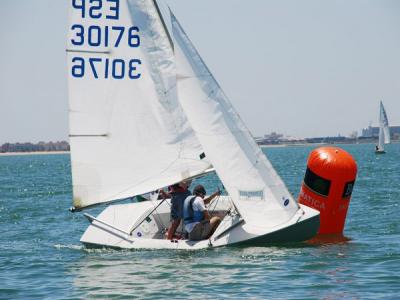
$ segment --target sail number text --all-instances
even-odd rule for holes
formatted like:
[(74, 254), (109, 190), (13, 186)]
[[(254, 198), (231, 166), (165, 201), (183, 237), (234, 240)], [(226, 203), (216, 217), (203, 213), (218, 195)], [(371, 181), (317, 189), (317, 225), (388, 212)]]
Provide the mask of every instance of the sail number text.
[(83, 19), (88, 17), (94, 19), (99, 19), (103, 18), (113, 20), (119, 20), (119, 0), (72, 0), (72, 7), (76, 10), (80, 11), (81, 17)]
[(73, 65), (71, 70), (73, 77), (82, 78), (89, 72), (95, 79), (102, 78), (106, 79), (110, 78), (119, 79), (124, 79), (126, 76), (131, 79), (139, 79), (141, 76), (137, 69), (141, 65), (141, 61), (138, 59), (132, 59), (127, 62), (122, 59), (96, 58), (92, 58), (74, 57), (72, 60)]
[[(94, 25), (90, 26), (85, 30), (84, 26), (79, 24), (75, 24), (71, 26), (71, 31), (74, 32), (74, 36), (71, 39), (71, 43), (76, 46), (82, 46), (86, 42), (89, 46), (93, 47), (97, 47), (102, 46), (107, 47), (111, 46), (116, 48), (120, 46), (121, 42), (122, 41), (126, 42), (129, 47), (140, 47), (140, 37), (138, 34), (140, 28), (133, 26), (127, 29), (122, 26), (106, 26), (103, 28), (99, 26)], [(110, 41), (110, 36), (115, 36), (114, 40)], [(85, 35), (88, 39), (85, 41)]]
[[(135, 48), (139, 48), (141, 44), (140, 31), (137, 26), (122, 26), (118, 23), (120, 16), (120, 0), (70, 0), (74, 14), (78, 17), (77, 22), (72, 24), (70, 28), (70, 45), (73, 47), (67, 51), (74, 53), (86, 53), (90, 55), (79, 55), (71, 57), (71, 75), (75, 78), (83, 78), (87, 76), (96, 79), (139, 79), (141, 76), (140, 68), (142, 61), (136, 57), (126, 59), (110, 56), (114, 49), (122, 47)], [(94, 20), (94, 24), (90, 22), (91, 18)], [(102, 24), (102, 20), (108, 20)]]

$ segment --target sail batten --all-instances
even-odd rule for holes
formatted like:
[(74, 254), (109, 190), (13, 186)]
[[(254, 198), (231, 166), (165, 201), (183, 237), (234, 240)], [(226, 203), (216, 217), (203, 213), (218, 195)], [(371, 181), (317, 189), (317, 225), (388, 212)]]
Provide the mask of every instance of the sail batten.
[(87, 53), (104, 54), (109, 54), (112, 52), (108, 51), (102, 51), (86, 50), (70, 49), (66, 49), (66, 52), (77, 53)]

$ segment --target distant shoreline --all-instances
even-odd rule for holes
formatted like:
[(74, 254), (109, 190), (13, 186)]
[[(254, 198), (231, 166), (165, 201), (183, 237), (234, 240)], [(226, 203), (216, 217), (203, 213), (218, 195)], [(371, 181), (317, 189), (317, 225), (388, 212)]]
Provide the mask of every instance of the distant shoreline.
[(289, 143), (285, 144), (283, 143), (281, 144), (263, 144), (259, 145), (261, 149), (262, 148), (271, 148), (288, 147), (305, 146), (309, 146), (314, 145), (318, 146), (327, 145), (327, 143)]
[[(307, 146), (335, 146), (339, 147), (342, 145), (356, 145), (367, 144), (376, 145), (378, 141), (369, 141), (363, 142), (365, 141), (356, 143), (352, 142), (328, 143), (321, 142), (323, 143), (292, 143), (272, 144), (260, 144), (259, 146), (262, 148), (269, 148), (286, 147)], [(392, 139), (391, 144), (395, 144), (400, 143), (400, 140), (393, 140)]]
[[(262, 148), (277, 148), (281, 147), (312, 146), (336, 146), (354, 144), (374, 144), (374, 142), (370, 141), (366, 142), (358, 143), (302, 143), (272, 144), (264, 144), (258, 145)], [(48, 155), (59, 154), (70, 154), (70, 151), (33, 151), (29, 152), (8, 152), (0, 153), (0, 156), (13, 156), (34, 155), (43, 155), (50, 154)], [(399, 143), (398, 139), (391, 142), (394, 143)]]
[(32, 152), (8, 152), (0, 153), (0, 156), (14, 156), (31, 155), (38, 155), (55, 154), (68, 154), (71, 152), (67, 151), (34, 151)]

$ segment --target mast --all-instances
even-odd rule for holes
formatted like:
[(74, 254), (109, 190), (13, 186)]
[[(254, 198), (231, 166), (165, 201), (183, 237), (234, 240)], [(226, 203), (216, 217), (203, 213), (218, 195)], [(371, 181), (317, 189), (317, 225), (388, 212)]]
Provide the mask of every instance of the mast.
[(174, 45), (173, 40), (166, 25), (165, 21), (162, 15), (161, 11), (157, 2), (157, 0), (153, 0), (153, 3), (156, 9), (158, 15), (160, 19), (164, 29), (169, 41), (171, 47), (174, 52)]

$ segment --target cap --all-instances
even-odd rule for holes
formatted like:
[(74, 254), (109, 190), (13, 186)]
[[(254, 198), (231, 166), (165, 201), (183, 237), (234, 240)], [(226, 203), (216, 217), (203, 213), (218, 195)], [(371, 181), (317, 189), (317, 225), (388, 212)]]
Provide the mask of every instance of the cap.
[(200, 194), (204, 196), (206, 195), (206, 191), (204, 187), (201, 185), (197, 185), (193, 190), (193, 194), (197, 195), (201, 195)]

